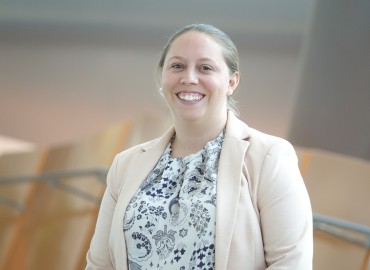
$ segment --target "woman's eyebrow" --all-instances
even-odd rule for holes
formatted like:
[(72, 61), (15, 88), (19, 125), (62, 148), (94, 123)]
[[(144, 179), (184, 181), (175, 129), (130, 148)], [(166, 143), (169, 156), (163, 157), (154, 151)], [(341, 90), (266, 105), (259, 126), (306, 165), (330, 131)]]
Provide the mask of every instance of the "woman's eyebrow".
[(179, 56), (173, 56), (168, 59), (169, 60), (178, 60), (176, 59), (181, 60), (185, 59)]
[[(207, 57), (203, 57), (197, 60), (200, 61), (210, 61), (214, 63), (218, 63), (216, 61), (211, 58)], [(173, 56), (168, 59), (169, 60), (184, 60), (186, 59), (180, 56)]]

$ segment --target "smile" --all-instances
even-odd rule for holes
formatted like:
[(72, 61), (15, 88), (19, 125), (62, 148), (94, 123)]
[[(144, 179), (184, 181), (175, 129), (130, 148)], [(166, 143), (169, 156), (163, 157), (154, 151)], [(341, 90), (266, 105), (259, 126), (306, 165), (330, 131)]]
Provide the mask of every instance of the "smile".
[(205, 95), (204, 95), (197, 93), (178, 93), (177, 95), (179, 98), (180, 99), (184, 101), (198, 101), (204, 98)]

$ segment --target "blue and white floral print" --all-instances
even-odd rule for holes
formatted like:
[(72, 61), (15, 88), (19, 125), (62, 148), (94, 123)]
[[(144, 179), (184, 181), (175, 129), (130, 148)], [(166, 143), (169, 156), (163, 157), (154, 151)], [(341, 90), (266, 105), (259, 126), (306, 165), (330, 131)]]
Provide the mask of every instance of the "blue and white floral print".
[(125, 212), (123, 229), (126, 241), (129, 270), (170, 269), (177, 269), (184, 270), (188, 269), (207, 270), (214, 269), (215, 259), (215, 245), (216, 199), (216, 185), (218, 164), (223, 138), (223, 131), (215, 140), (208, 142), (201, 151), (183, 158), (171, 158), (171, 141), (167, 147), (156, 166), (131, 200)]

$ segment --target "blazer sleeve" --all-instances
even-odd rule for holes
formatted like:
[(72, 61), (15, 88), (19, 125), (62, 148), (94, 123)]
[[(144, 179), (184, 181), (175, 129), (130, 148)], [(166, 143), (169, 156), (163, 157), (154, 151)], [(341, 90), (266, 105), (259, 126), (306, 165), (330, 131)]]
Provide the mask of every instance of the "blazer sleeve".
[(290, 143), (284, 140), (279, 140), (270, 147), (264, 159), (261, 170), (258, 194), (258, 205), (260, 213), (261, 228), (264, 242), (265, 259), (269, 270), (278, 269), (287, 269), (312, 270), (313, 242), (312, 215), (311, 205), (308, 194), (298, 167), (298, 161), (294, 149)]
[(86, 257), (87, 263), (86, 270), (113, 270), (114, 268), (111, 258), (109, 248), (109, 238), (113, 215), (116, 206), (117, 200), (116, 180), (117, 180), (117, 162), (118, 157), (116, 156), (109, 170), (107, 177), (107, 187), (104, 194), (101, 204), (96, 225), (95, 232), (92, 239), (89, 250)]

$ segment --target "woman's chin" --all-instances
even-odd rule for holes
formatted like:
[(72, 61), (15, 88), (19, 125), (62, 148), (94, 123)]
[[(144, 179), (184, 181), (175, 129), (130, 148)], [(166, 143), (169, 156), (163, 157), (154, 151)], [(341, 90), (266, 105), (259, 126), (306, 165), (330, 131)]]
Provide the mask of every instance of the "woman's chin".
[(175, 121), (187, 122), (192, 123), (199, 121), (200, 121), (205, 118), (205, 113), (197, 110), (186, 110), (188, 111), (184, 111), (178, 112), (174, 114), (175, 118)]

